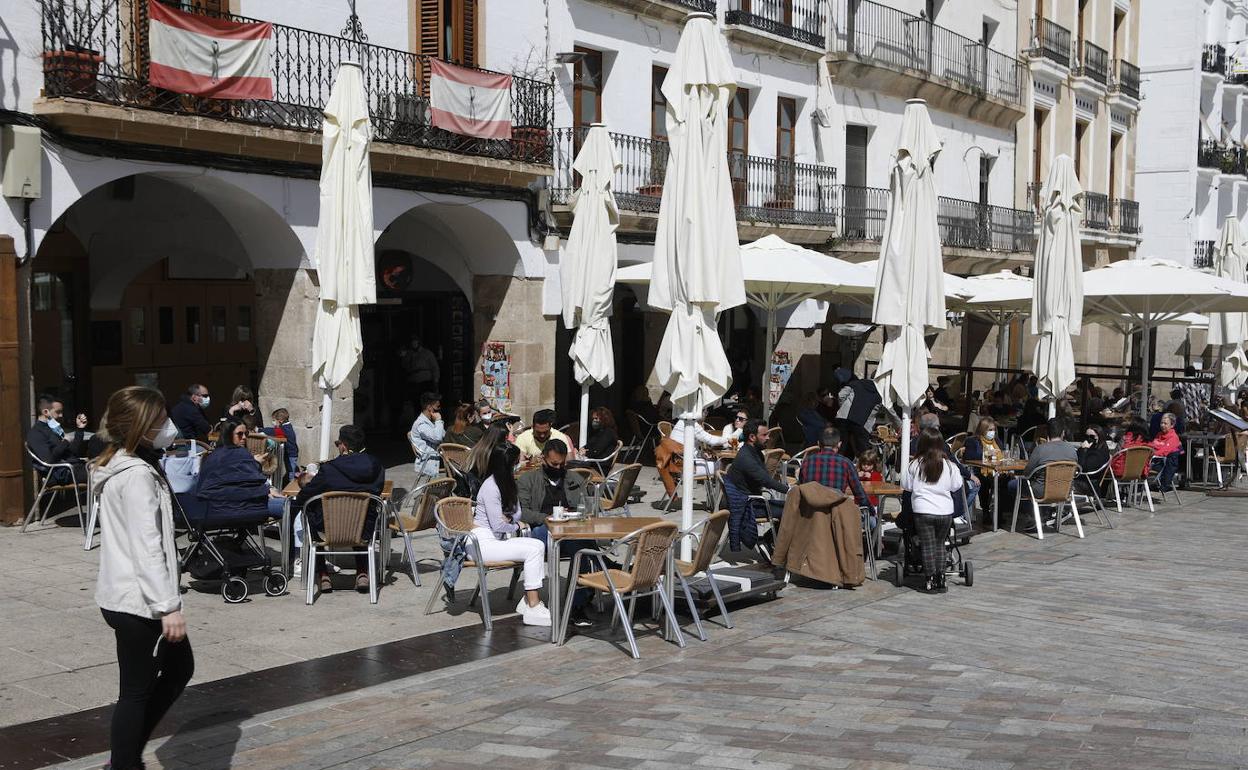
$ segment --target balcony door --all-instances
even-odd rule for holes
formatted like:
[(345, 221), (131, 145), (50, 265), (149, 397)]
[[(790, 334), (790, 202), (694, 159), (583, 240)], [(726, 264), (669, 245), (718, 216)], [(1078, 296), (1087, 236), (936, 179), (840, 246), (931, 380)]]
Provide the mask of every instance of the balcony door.
[(843, 237), (855, 240), (867, 239), (867, 201), (868, 191), (866, 187), (867, 152), (869, 135), (867, 126), (847, 124), (845, 138), (846, 149), (843, 223)]
[(416, 53), (433, 57), (470, 67), (479, 67), (478, 12), (478, 0), (416, 0)]
[(667, 68), (656, 65), (652, 67), (651, 100), (651, 138), (645, 160), (646, 176), (638, 192), (656, 197), (660, 196), (665, 175), (668, 153), (668, 134), (666, 120), (667, 101), (662, 91), (662, 86), (668, 72)]
[(746, 205), (748, 192), (748, 150), (750, 91), (745, 88), (738, 87), (729, 105), (728, 122), (728, 163), (735, 204), (739, 206)]
[(777, 103), (775, 189), (772, 205), (778, 208), (793, 208), (796, 194), (795, 165), (795, 131), (797, 119), (797, 108), (795, 99), (778, 96)]

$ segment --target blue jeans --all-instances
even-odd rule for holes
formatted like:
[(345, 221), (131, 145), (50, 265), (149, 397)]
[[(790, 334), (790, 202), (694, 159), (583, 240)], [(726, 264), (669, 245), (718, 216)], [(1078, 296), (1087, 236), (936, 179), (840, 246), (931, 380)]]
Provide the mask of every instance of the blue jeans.
[(1174, 476), (1178, 469), (1180, 457), (1181, 453), (1176, 451), (1169, 454), (1162, 458), (1154, 458), (1154, 465), (1160, 465), (1159, 478), (1159, 483), (1161, 491), (1168, 491), (1173, 488)]
[[(573, 559), (578, 550), (596, 548), (597, 544), (594, 540), (564, 540), (559, 543), (559, 557)], [(589, 601), (593, 593), (591, 589), (585, 588), (577, 588), (573, 600), (573, 608), (583, 608)], [(550, 544), (548, 527), (544, 524), (532, 527), (530, 537), (539, 540), (549, 549)], [(582, 571), (589, 572), (598, 572), (598, 562), (591, 558), (582, 559)], [(558, 579), (558, 575), (551, 575), (547, 579)]]

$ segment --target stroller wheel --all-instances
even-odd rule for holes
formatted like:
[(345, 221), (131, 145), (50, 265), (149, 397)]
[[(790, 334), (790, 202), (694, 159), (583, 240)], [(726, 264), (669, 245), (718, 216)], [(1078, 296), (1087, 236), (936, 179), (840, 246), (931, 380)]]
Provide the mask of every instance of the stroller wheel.
[(970, 588), (973, 584), (973, 564), (968, 561), (963, 564), (963, 574), (965, 585)]
[(223, 597), (226, 603), (240, 603), (246, 599), (249, 593), (249, 587), (246, 581), (240, 577), (234, 576), (222, 582), (221, 591)]
[(265, 592), (268, 596), (280, 596), (286, 592), (288, 581), (285, 575), (280, 572), (275, 572), (266, 575), (263, 584)]

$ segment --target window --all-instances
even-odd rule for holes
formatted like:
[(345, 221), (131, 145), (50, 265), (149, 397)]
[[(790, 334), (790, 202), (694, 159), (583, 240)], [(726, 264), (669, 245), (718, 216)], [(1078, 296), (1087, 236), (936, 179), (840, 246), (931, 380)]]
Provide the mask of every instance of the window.
[(201, 315), (199, 306), (194, 306), (185, 308), (185, 313), (186, 343), (191, 344), (198, 344), (201, 340)]
[(130, 317), (130, 344), (138, 346), (147, 345), (146, 324), (145, 308), (131, 308), (129, 315)]
[(777, 103), (776, 148), (776, 167), (775, 190), (772, 205), (783, 208), (790, 208), (794, 207), (795, 191), (795, 129), (797, 117), (797, 105), (794, 99), (786, 97), (778, 97)]
[(158, 309), (158, 344), (165, 345), (169, 345), (174, 343), (174, 309), (169, 306), (160, 306)]
[(667, 68), (656, 65), (652, 67), (651, 112), (651, 138), (665, 140), (668, 138), (666, 123), (666, 100), (661, 89), (663, 82), (668, 72)]
[(1088, 127), (1087, 123), (1077, 121), (1075, 125), (1074, 148), (1074, 163), (1077, 179), (1086, 187), (1089, 180), (1087, 176), (1085, 176), (1083, 167), (1084, 145)]
[(236, 340), (240, 342), (247, 342), (251, 340), (252, 322), (252, 310), (251, 306), (237, 306)]
[(1121, 135), (1111, 134), (1110, 145), (1110, 153), (1109, 180), (1108, 193), (1111, 198), (1118, 198), (1123, 197), (1124, 190), (1122, 194), (1117, 190), (1118, 178), (1118, 166), (1120, 158), (1119, 154)]
[(576, 128), (587, 127), (594, 123), (602, 122), (602, 97), (603, 77), (602, 52), (577, 46), (574, 50), (586, 55), (576, 62), (574, 69), (574, 121)]
[(214, 343), (222, 343), (226, 342), (227, 325), (225, 306), (212, 306), (211, 311), (211, 338)]
[(846, 154), (845, 159), (845, 182), (843, 206), (844, 228), (845, 238), (862, 239), (868, 237), (868, 196), (866, 171), (869, 130), (867, 126), (857, 125), (847, 125), (845, 133)]
[(416, 7), (416, 53), (431, 56), (471, 67), (479, 66), (477, 26), (477, 0), (418, 0)]
[(1125, 26), (1126, 14), (1116, 10), (1114, 14), (1113, 31), (1113, 58), (1118, 59), (1124, 58), (1122, 52), (1126, 45), (1125, 34), (1126, 24)]
[(1044, 110), (1036, 109), (1033, 116), (1033, 148), (1032, 181), (1038, 184), (1044, 179), (1043, 161), (1044, 157), (1044, 132), (1048, 113)]
[(750, 94), (748, 89), (738, 88), (729, 105), (728, 120), (728, 158), (731, 182), (736, 205), (745, 205), (748, 185), (748, 121)]

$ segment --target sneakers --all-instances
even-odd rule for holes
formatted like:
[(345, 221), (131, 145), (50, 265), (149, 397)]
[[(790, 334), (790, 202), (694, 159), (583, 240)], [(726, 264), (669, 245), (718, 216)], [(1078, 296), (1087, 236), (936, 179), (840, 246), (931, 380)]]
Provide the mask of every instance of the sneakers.
[(540, 602), (534, 608), (529, 606), (526, 599), (522, 598), (515, 609), (522, 616), (524, 625), (543, 626), (549, 627), (551, 624), (551, 616), (549, 610), (544, 603)]
[(293, 563), (293, 577), (297, 579), (301, 578), (302, 572), (302, 559), (296, 556)]

